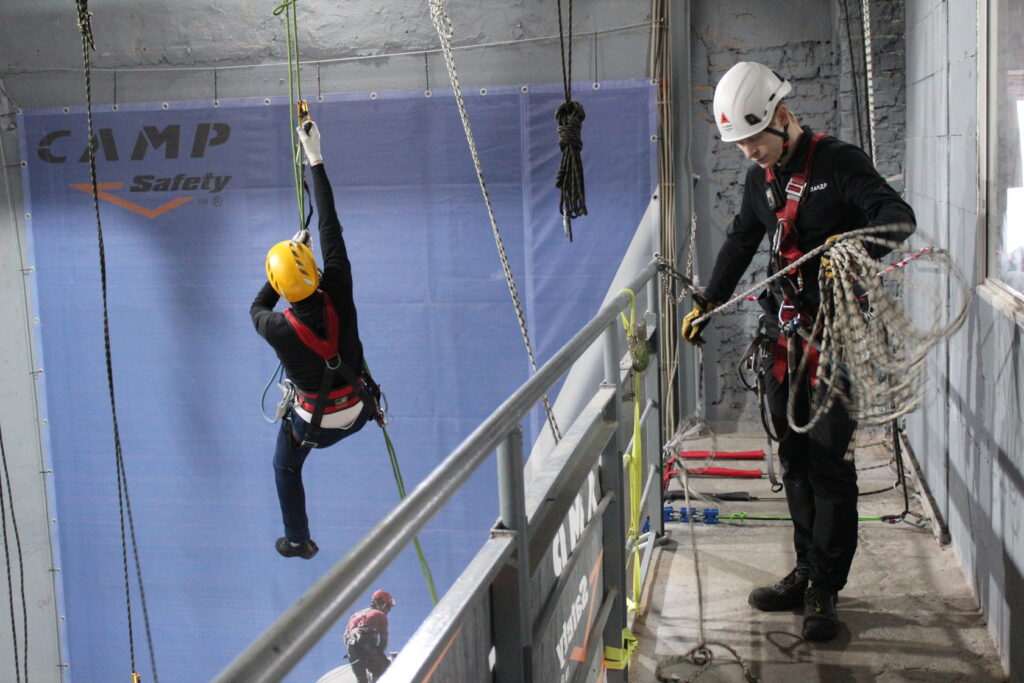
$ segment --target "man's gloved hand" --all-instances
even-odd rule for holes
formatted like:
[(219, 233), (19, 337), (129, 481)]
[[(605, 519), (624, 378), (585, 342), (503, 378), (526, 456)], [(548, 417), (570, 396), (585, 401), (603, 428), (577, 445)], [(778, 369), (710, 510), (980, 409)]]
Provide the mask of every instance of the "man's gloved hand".
[(310, 232), (304, 228), (300, 230), (293, 236), (291, 241), (298, 242), (309, 246), (310, 238)]
[(308, 163), (312, 166), (322, 164), (323, 160), (321, 152), (321, 144), (319, 131), (315, 122), (309, 121), (299, 125), (296, 129)]
[[(834, 273), (831, 267), (830, 259), (827, 257), (828, 251), (825, 251), (820, 260), (820, 266), (825, 278), (834, 278)], [(833, 244), (843, 235), (841, 234), (832, 235), (826, 239), (825, 244)]]
[(684, 340), (695, 345), (702, 345), (705, 340), (701, 337), (701, 333), (707, 323), (707, 320), (696, 325), (694, 321), (714, 309), (718, 304), (710, 301), (701, 295), (695, 292), (694, 295), (695, 306), (688, 315), (684, 318), (681, 328), (681, 334)]

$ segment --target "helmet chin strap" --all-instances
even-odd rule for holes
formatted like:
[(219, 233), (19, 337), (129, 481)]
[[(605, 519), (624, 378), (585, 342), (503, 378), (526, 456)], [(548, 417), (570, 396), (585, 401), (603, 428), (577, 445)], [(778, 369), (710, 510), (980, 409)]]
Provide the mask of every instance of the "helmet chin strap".
[(790, 138), (788, 131), (785, 127), (782, 131), (769, 127), (764, 129), (764, 131), (773, 134), (783, 139), (783, 151), (788, 150)]

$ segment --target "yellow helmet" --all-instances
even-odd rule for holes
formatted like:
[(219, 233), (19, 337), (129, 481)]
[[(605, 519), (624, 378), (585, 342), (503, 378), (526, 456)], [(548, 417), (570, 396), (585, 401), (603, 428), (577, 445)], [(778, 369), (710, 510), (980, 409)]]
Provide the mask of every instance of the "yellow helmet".
[(269, 251), (266, 258), (266, 269), (268, 280), (275, 291), (289, 302), (296, 302), (304, 299), (316, 291), (319, 281), (319, 275), (315, 259), (311, 250), (306, 244), (292, 240), (286, 240), (275, 244)]

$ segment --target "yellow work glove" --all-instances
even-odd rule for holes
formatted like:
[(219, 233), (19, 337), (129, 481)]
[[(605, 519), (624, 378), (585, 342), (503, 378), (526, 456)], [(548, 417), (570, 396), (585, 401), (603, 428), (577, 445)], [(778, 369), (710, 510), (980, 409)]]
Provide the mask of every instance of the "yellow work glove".
[(695, 293), (694, 295), (695, 305), (689, 314), (684, 318), (681, 328), (681, 334), (684, 340), (695, 345), (702, 345), (705, 340), (701, 337), (701, 333), (707, 323), (707, 320), (696, 325), (694, 321), (714, 309), (716, 304)]
[[(830, 259), (827, 256), (828, 251), (827, 250), (820, 260), (820, 267), (822, 270), (825, 278), (834, 278), (834, 273), (831, 267)], [(843, 234), (837, 234), (831, 236), (826, 239), (825, 244), (834, 244)]]

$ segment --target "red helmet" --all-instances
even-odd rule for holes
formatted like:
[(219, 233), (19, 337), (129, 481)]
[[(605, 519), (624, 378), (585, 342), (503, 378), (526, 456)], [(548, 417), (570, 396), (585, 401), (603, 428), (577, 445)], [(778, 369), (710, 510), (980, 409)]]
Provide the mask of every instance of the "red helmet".
[(383, 603), (393, 607), (396, 603), (395, 599), (387, 592), (383, 590), (377, 590), (371, 595), (371, 603)]

